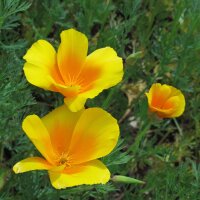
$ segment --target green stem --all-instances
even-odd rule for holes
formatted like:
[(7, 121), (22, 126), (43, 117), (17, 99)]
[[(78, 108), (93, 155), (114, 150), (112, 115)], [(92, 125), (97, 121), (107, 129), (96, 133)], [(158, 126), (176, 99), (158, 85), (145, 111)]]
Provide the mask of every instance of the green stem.
[(115, 93), (117, 89), (117, 87), (115, 87), (111, 89), (105, 101), (103, 102), (102, 107), (102, 108), (106, 110), (109, 106), (112, 98)]
[(143, 139), (146, 135), (151, 125), (151, 120), (147, 121), (141, 129), (137, 135), (135, 141), (130, 147), (128, 150), (128, 152), (132, 151), (133, 152), (137, 152), (137, 150), (138, 150), (141, 143)]
[(4, 161), (3, 160), (4, 152), (4, 148), (3, 144), (0, 144), (0, 162)]
[(183, 132), (176, 119), (174, 117), (173, 120), (177, 128), (180, 135), (183, 136)]

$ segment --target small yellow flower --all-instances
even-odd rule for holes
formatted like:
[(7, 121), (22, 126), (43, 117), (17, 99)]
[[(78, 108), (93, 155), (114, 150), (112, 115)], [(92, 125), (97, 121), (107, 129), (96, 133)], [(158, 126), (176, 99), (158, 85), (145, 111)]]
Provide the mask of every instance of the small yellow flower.
[(185, 99), (181, 91), (171, 86), (165, 84), (161, 85), (160, 83), (156, 83), (152, 85), (148, 93), (146, 93), (146, 95), (148, 99), (148, 104), (151, 112), (155, 112), (159, 117), (164, 118), (168, 118), (179, 117), (184, 112), (185, 106)]
[(64, 101), (71, 111), (75, 112), (83, 108), (87, 98), (93, 98), (105, 89), (109, 88), (120, 82), (123, 76), (123, 65), (122, 60), (112, 48), (108, 47), (102, 48), (95, 51), (87, 56), (88, 48), (88, 41), (85, 35), (73, 29), (69, 29), (61, 32), (61, 42), (57, 53), (50, 43), (44, 40), (39, 40), (31, 46), (23, 58), (26, 60), (24, 67), (25, 76), (30, 83), (41, 88), (52, 91), (61, 93), (65, 97)]
[(99, 108), (94, 108), (84, 109), (75, 113), (69, 111), (65, 104), (62, 106), (57, 108), (42, 118), (41, 119), (35, 115), (30, 115), (25, 118), (23, 122), (22, 127), (26, 134), (43, 156), (45, 158), (37, 157), (31, 157), (23, 160), (14, 165), (13, 169), (15, 173), (21, 173), (33, 170), (48, 170), (52, 186), (58, 189), (84, 184), (96, 184), (101, 183), (103, 184), (109, 181), (110, 177), (110, 173), (106, 166), (98, 159), (110, 153), (116, 145), (119, 134), (119, 128), (116, 120), (107, 112)]

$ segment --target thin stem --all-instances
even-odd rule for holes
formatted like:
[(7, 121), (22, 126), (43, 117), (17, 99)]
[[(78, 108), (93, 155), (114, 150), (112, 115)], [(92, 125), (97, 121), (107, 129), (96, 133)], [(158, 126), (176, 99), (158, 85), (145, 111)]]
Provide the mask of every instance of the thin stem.
[(161, 144), (171, 133), (169, 130), (161, 139), (158, 143), (159, 144)]
[(183, 132), (180, 126), (179, 125), (179, 124), (175, 118), (173, 118), (173, 120), (178, 130), (180, 135), (183, 136)]
[(2, 143), (0, 146), (0, 162), (4, 161), (3, 160), (4, 152), (4, 147)]
[(107, 109), (109, 107), (111, 100), (117, 89), (117, 87), (112, 88), (109, 92), (109, 93), (105, 101), (103, 102), (102, 107), (103, 109)]
[(146, 121), (148, 122), (144, 124), (143, 128), (141, 128), (141, 129), (137, 135), (135, 141), (130, 147), (128, 151), (128, 152), (133, 151), (131, 152), (136, 152), (138, 149), (143, 139), (146, 135), (151, 125), (151, 120), (148, 120), (150, 121)]

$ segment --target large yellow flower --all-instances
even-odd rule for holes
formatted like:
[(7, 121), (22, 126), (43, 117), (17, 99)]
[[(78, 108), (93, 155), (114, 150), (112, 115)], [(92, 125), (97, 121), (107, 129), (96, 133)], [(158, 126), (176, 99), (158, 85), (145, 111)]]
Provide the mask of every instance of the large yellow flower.
[(64, 101), (71, 111), (75, 112), (83, 108), (87, 98), (93, 98), (99, 94), (103, 90), (115, 85), (120, 82), (123, 76), (123, 64), (121, 59), (112, 48), (108, 47), (102, 48), (95, 51), (87, 56), (88, 46), (88, 41), (85, 35), (73, 29), (62, 31), (61, 36), (61, 42), (57, 53), (51, 44), (44, 40), (39, 40), (31, 46), (23, 58), (26, 60), (24, 67), (25, 76), (30, 83), (36, 86), (63, 94), (65, 98)]
[(42, 118), (41, 119), (35, 115), (30, 115), (25, 118), (22, 125), (23, 129), (29, 138), (40, 152), (44, 158), (34, 157), (27, 158), (14, 165), (13, 169), (15, 173), (21, 173), (33, 170), (48, 170), (51, 182), (54, 187), (58, 189), (84, 184), (91, 184), (106, 183), (110, 178), (110, 172), (102, 162), (97, 159), (110, 153), (116, 145), (119, 134), (119, 128), (116, 120), (107, 112), (99, 108), (90, 108), (74, 113), (69, 111), (65, 104), (62, 106), (57, 108)]
[(179, 117), (184, 112), (185, 106), (185, 99), (181, 91), (171, 86), (165, 84), (161, 85), (160, 83), (156, 83), (152, 85), (148, 93), (146, 93), (146, 95), (148, 99), (148, 103), (150, 110), (151, 111), (156, 113), (159, 117), (164, 118), (168, 118)]

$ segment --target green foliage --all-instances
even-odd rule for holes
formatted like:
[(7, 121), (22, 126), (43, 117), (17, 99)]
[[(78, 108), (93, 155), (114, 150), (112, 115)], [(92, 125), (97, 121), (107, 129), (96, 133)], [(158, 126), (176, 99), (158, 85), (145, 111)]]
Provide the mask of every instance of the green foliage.
[[(169, 0), (129, 0), (125, 1), (121, 0), (112, 1), (108, 0), (101, 1), (97, 0), (46, 0), (40, 1), (0, 0), (0, 200), (24, 200), (28, 199), (53, 200), (73, 199), (77, 200), (92, 199), (130, 199), (141, 200), (145, 199), (168, 200), (200, 199), (200, 168), (199, 164), (200, 156), (200, 78), (200, 1), (194, 0), (181, 0), (177, 1)], [(46, 172), (37, 171), (16, 175), (11, 170), (13, 165), (18, 161), (31, 155), (37, 155), (37, 151), (21, 130), (21, 123), (24, 117), (34, 113), (42, 116), (62, 103), (63, 99), (61, 95), (45, 91), (27, 83), (23, 73), (23, 56), (32, 43), (39, 39), (47, 39), (57, 48), (60, 42), (59, 34), (63, 30), (73, 27), (87, 35), (89, 39), (89, 52), (101, 47), (112, 46), (125, 61), (125, 74), (122, 83), (101, 93), (96, 99), (88, 100), (86, 105), (90, 107), (99, 106), (105, 109), (118, 119), (121, 131), (121, 138), (113, 152), (102, 159), (113, 175), (120, 175), (129, 176), (144, 181), (145, 185), (134, 185), (110, 182), (106, 185), (80, 186), (57, 191), (51, 186)], [(175, 120), (151, 120), (147, 110), (147, 103), (144, 93), (155, 82), (166, 83), (178, 87), (186, 96), (186, 110), (183, 116)]]
[(30, 3), (26, 2), (20, 2), (20, 0), (14, 0), (16, 1), (10, 0), (1, 0), (0, 3), (0, 29), (11, 29), (15, 27), (17, 27), (18, 23), (16, 22), (19, 20), (18, 16), (14, 15), (20, 12), (22, 12), (26, 10), (30, 7)]

